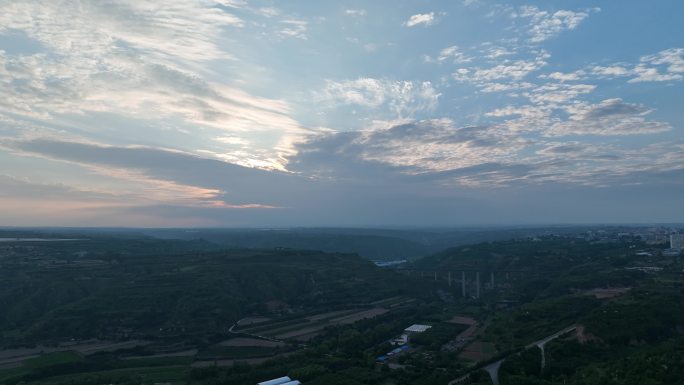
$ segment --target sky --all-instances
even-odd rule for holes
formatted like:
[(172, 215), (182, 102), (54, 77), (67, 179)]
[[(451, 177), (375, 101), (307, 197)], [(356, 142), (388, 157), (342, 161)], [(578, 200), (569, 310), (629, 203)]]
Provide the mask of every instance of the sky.
[(321, 226), (448, 226), (494, 224), (626, 223), (684, 222), (684, 205), (684, 2), (678, 0), (570, 1), (274, 1), (220, 0), (112, 1), (0, 1), (0, 226), (256, 227)]

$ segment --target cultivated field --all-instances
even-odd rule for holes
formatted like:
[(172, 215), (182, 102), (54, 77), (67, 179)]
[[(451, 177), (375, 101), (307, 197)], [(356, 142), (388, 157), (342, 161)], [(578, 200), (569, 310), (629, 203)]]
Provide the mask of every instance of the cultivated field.
[[(359, 307), (350, 309), (336, 310), (322, 313), (308, 314), (298, 318), (283, 320), (273, 320), (246, 324), (240, 321), (233, 332), (276, 340), (307, 341), (319, 334), (327, 327), (337, 325), (349, 325), (361, 320), (380, 316), (403, 304), (410, 302), (412, 299), (404, 297), (393, 297), (371, 303), (371, 307)], [(258, 316), (251, 319), (260, 319)]]

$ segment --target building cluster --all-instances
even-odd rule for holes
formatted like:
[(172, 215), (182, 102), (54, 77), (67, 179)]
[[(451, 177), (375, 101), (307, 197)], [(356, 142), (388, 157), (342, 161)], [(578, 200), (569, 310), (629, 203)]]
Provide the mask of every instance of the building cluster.
[(406, 328), (401, 335), (390, 340), (390, 344), (398, 347), (394, 348), (389, 352), (384, 355), (377, 357), (376, 362), (384, 363), (394, 356), (397, 356), (407, 352), (411, 349), (408, 343), (410, 342), (411, 336), (422, 333), (433, 327), (429, 325), (415, 324)]
[[(662, 226), (657, 227), (635, 227), (631, 229), (620, 228), (616, 229), (594, 229), (588, 230), (578, 235), (578, 238), (584, 239), (591, 242), (604, 243), (619, 242), (631, 238), (637, 238), (649, 245), (657, 246), (660, 245), (666, 245), (671, 242), (673, 237), (678, 238), (684, 234), (680, 234), (681, 228)], [(684, 247), (683, 245), (680, 249)]]
[(679, 250), (684, 250), (684, 234), (676, 233), (678, 234), (671, 234), (670, 237), (670, 249)]
[(680, 234), (681, 229), (665, 227), (649, 227), (642, 230), (635, 234), (637, 236), (643, 241), (647, 244), (652, 245), (664, 245), (668, 243), (668, 242), (672, 243), (673, 237), (676, 239), (681, 239), (680, 237), (684, 236), (684, 234)]
[(403, 345), (407, 344), (410, 340), (410, 336), (425, 332), (433, 326), (427, 325), (415, 324), (406, 328), (403, 333), (399, 336), (391, 340), (389, 344), (396, 345)]

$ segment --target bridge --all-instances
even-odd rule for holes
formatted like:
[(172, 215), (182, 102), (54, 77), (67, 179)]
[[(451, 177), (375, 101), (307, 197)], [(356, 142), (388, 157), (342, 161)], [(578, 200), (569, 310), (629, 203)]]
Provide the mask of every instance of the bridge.
[[(536, 276), (548, 276), (560, 273), (562, 271), (554, 270), (530, 270), (473, 268), (471, 267), (453, 267), (434, 269), (408, 268), (396, 267), (395, 271), (411, 276), (415, 276), (443, 283), (450, 287), (460, 284), (462, 296), (467, 298), (469, 293), (471, 297), (479, 299), (482, 290), (495, 290), (497, 281), (508, 281), (511, 276), (518, 276), (523, 275), (527, 277), (531, 275)], [(481, 275), (484, 277), (488, 275), (488, 282), (481, 282)]]

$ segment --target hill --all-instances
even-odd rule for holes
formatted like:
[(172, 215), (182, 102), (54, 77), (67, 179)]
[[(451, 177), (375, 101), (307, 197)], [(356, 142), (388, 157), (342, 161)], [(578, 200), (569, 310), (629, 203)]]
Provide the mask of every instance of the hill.
[[(4, 345), (55, 340), (96, 338), (105, 339), (207, 336), (216, 333), (225, 333), (236, 320), (251, 314), (295, 313), (315, 309), (332, 309), (350, 304), (364, 303), (403, 292), (405, 287), (397, 274), (376, 268), (372, 263), (354, 254), (330, 253), (284, 249), (210, 251), (213, 247), (201, 242), (142, 240), (90, 239), (77, 241), (4, 243), (0, 266), (4, 278), (0, 284), (0, 306), (3, 310), (0, 319), (1, 341)], [(126, 243), (125, 249), (116, 243)]]

